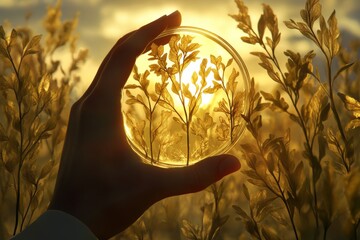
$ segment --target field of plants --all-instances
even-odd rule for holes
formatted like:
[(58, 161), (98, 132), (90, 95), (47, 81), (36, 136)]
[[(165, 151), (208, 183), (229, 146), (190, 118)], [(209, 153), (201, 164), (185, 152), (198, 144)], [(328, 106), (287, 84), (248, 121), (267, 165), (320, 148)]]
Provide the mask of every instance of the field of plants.
[[(307, 0), (295, 19), (278, 19), (275, 10), (266, 4), (262, 5), (263, 11), (256, 22), (252, 22), (251, 11), (242, 0), (234, 0), (238, 11), (229, 15), (239, 25), (233, 30), (242, 32), (239, 44), (256, 46), (258, 50), (250, 53), (259, 62), (259, 69), (267, 74), (266, 79), (251, 79), (249, 98), (249, 110), (241, 115), (246, 124), (246, 132), (230, 152), (239, 158), (242, 164), (241, 170), (199, 193), (169, 198), (154, 205), (130, 227), (112, 239), (160, 239), (223, 240), (256, 239), (264, 240), (287, 239), (360, 239), (360, 39), (353, 39), (344, 45), (335, 11), (329, 16), (323, 16), (320, 0)], [(74, 96), (74, 91), (81, 80), (78, 71), (88, 57), (88, 50), (78, 50), (76, 29), (78, 18), (63, 20), (61, 16), (61, 2), (49, 7), (43, 19), (43, 25), (46, 33), (42, 36), (36, 34), (28, 27), (19, 27), (15, 29), (5, 25), (0, 27), (0, 233), (0, 239), (6, 239), (22, 230), (46, 210), (53, 191), (70, 109)], [(299, 38), (308, 40), (314, 50), (306, 52), (299, 49), (278, 50), (282, 44), (282, 37), (290, 31), (296, 31)], [(70, 52), (69, 67), (54, 57), (58, 50), (68, 48)], [(262, 89), (258, 86), (257, 81), (271, 81), (275, 89)], [(280, 33), (279, 24), (285, 24), (287, 30)], [(189, 130), (191, 122), (186, 122)]]

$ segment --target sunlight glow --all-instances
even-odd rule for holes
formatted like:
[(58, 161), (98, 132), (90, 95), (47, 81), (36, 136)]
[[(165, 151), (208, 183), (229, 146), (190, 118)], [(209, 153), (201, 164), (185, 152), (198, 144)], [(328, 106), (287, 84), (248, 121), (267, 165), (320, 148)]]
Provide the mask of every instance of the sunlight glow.
[(137, 60), (133, 73), (129, 78), (124, 88), (121, 102), (122, 112), (125, 119), (124, 123), (129, 142), (133, 149), (146, 163), (164, 167), (175, 167), (191, 165), (207, 157), (223, 153), (236, 143), (245, 127), (241, 114), (247, 111), (247, 96), (249, 84), (249, 78), (246, 67), (239, 56), (224, 39), (206, 30), (190, 27), (182, 27), (169, 30), (159, 37), (171, 36), (169, 43), (163, 46), (152, 45), (149, 54), (143, 54)]

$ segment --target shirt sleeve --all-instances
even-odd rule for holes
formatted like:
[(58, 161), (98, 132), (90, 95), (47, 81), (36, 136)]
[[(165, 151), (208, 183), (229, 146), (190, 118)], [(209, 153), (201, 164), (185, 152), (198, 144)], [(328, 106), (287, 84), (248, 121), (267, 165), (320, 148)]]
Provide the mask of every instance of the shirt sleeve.
[(56, 210), (48, 210), (43, 214), (34, 222), (23, 231), (15, 236), (10, 240), (30, 240), (28, 239), (41, 240), (49, 239), (56, 240), (97, 240), (96, 236), (95, 236), (87, 226), (79, 220), (73, 216), (64, 212)]

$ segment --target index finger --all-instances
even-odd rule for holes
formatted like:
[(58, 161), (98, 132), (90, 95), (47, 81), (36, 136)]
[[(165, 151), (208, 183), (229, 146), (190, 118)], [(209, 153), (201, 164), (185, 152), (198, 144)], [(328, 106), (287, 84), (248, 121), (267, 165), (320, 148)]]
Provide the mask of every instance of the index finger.
[(180, 25), (181, 21), (181, 17), (180, 12), (176, 11), (168, 16), (164, 16), (142, 27), (136, 31), (114, 50), (107, 63), (94, 90), (103, 97), (115, 97), (113, 100), (117, 101), (116, 97), (120, 95), (121, 89), (125, 84), (131, 72), (137, 58), (146, 48), (148, 44), (154, 41), (154, 40), (161, 32), (170, 27), (175, 27)]

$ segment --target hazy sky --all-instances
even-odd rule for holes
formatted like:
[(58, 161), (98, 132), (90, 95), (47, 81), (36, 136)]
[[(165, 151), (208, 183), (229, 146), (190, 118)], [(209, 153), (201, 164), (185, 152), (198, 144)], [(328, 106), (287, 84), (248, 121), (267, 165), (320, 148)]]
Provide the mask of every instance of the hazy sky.
[[(227, 15), (231, 13), (237, 13), (236, 3), (232, 0), (112, 0), (63, 0), (63, 18), (72, 18), (78, 11), (80, 14), (78, 32), (80, 36), (79, 46), (90, 49), (90, 57), (82, 72), (84, 87), (88, 84), (104, 56), (119, 37), (163, 15), (168, 14), (175, 10), (179, 10), (183, 17), (183, 25), (190, 25), (204, 28), (220, 35), (227, 40), (240, 52), (249, 68), (250, 74), (260, 81), (263, 76), (255, 58), (248, 55), (249, 50), (254, 52), (254, 48), (242, 43), (239, 39), (241, 33), (236, 27), (236, 22)], [(305, 6), (305, 0), (245, 0), (255, 25), (262, 11), (262, 3), (269, 4), (277, 14), (282, 32), (282, 40), (287, 43), (282, 45), (284, 50), (291, 44), (292, 48), (300, 52), (304, 52), (311, 46), (308, 42), (299, 40), (299, 34), (293, 30), (285, 30), (283, 21), (292, 18), (296, 20), (300, 20), (299, 11)], [(9, 20), (15, 26), (24, 24), (24, 14), (31, 12), (32, 16), (28, 24), (41, 33), (42, 24), (41, 20), (49, 4), (55, 4), (56, 1), (44, 0), (0, 0), (0, 21)], [(360, 38), (360, 7), (359, 0), (322, 0), (323, 10), (323, 15), (327, 18), (335, 8), (341, 30), (346, 33), (346, 37), (355, 37)]]

